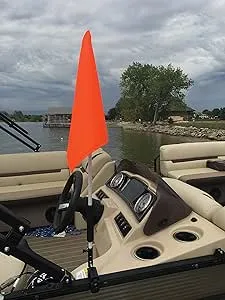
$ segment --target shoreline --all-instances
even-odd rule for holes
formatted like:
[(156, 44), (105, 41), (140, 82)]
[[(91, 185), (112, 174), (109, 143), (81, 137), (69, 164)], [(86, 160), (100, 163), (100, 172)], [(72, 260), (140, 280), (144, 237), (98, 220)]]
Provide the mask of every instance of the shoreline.
[(140, 131), (142, 132), (157, 133), (170, 135), (175, 136), (181, 136), (197, 138), (202, 139), (200, 138), (205, 139), (221, 141), (225, 141), (225, 130), (223, 129), (214, 129), (203, 127), (200, 128), (192, 126), (186, 127), (187, 126), (171, 125), (166, 125), (159, 124), (153, 125), (146, 123), (140, 124), (142, 123), (122, 122), (107, 122), (110, 128), (111, 127), (120, 127), (126, 130)]

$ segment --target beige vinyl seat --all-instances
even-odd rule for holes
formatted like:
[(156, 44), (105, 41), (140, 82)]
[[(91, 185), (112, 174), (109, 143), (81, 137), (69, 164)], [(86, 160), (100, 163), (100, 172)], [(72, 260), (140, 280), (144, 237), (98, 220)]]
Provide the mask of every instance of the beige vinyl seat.
[[(113, 161), (110, 155), (102, 149), (100, 148), (92, 154), (92, 179), (93, 177), (92, 185), (93, 191), (97, 190), (100, 186), (104, 185), (107, 180), (109, 180), (114, 173), (115, 171), (115, 161)], [(88, 158), (87, 158), (83, 160), (81, 164), (77, 169), (81, 171), (83, 175), (83, 183), (82, 190), (81, 192), (82, 196), (87, 195), (88, 191)]]
[[(5, 154), (0, 156), (0, 201), (13, 201), (25, 199), (32, 199), (61, 194), (64, 185), (70, 174), (67, 164), (66, 155), (66, 151), (53, 151), (51, 152), (25, 153), (15, 154)], [(93, 187), (94, 190), (106, 182), (113, 174), (115, 170), (115, 164), (110, 155), (100, 148), (92, 154), (92, 165)], [(85, 158), (77, 169), (81, 171), (83, 175), (83, 184), (82, 191), (83, 193), (87, 192), (87, 158)]]
[[(67, 163), (66, 151), (52, 151), (48, 152), (25, 153), (9, 154), (4, 154), (0, 156), (0, 203), (7, 206), (15, 212), (29, 220), (32, 220), (31, 226), (41, 226), (49, 224), (46, 218), (46, 210), (51, 208), (57, 203), (58, 197), (61, 193), (70, 174)], [(112, 176), (115, 171), (115, 163), (109, 154), (102, 149), (99, 149), (92, 154), (93, 192), (106, 182)], [(77, 169), (81, 171), (83, 175), (83, 180), (82, 195), (87, 194), (87, 159), (85, 159)]]
[(214, 214), (212, 216), (212, 221), (215, 225), (219, 227), (223, 230), (225, 230), (225, 207), (222, 207), (222, 208), (214, 212)]
[[(25, 268), (25, 263), (22, 261), (17, 259), (12, 256), (8, 256), (2, 253), (0, 253), (0, 263), (1, 267), (0, 278), (0, 286), (8, 280), (8, 279), (17, 277), (17, 276), (21, 275), (21, 273), (26, 271)], [(19, 285), (26, 279), (21, 277), (21, 282), (20, 280)]]
[(206, 166), (207, 160), (215, 159), (225, 159), (225, 141), (217, 141), (215, 142), (207, 142), (185, 143), (168, 145), (164, 145), (160, 147), (160, 173), (164, 176), (178, 179), (187, 182), (191, 180), (199, 180), (209, 178), (213, 179), (214, 178), (218, 178), (225, 177), (225, 172), (215, 170)]
[(51, 152), (23, 153), (13, 154), (4, 154), (0, 156), (0, 201), (3, 202), (20, 200), (25, 199), (32, 199), (60, 194), (67, 178), (69, 177), (69, 171), (66, 160), (66, 156), (64, 151), (53, 151)]
[(193, 211), (200, 215), (204, 218), (210, 221), (214, 220), (213, 219), (213, 216), (223, 208), (212, 196), (205, 192), (200, 189), (199, 189), (179, 180), (172, 178), (163, 178), (163, 179), (172, 189), (176, 191), (176, 192), (186, 203), (188, 205), (192, 208)]
[[(103, 185), (112, 177), (115, 172), (115, 170), (116, 166), (115, 161), (113, 161), (110, 155), (101, 148), (97, 150), (92, 154), (92, 192), (96, 191), (97, 189)], [(87, 196), (88, 194), (88, 158), (87, 158), (82, 161), (82, 162), (79, 167), (74, 170), (79, 170), (82, 172), (83, 178), (83, 184), (81, 192), (81, 196)], [(74, 220), (76, 228), (81, 229), (83, 229), (87, 227), (86, 223), (80, 213), (76, 212), (75, 212), (74, 216)]]

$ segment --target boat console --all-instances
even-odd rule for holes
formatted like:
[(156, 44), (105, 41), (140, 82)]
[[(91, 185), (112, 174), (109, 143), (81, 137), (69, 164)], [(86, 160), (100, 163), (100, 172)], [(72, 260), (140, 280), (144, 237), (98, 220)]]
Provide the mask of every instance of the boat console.
[[(222, 206), (206, 193), (198, 189), (178, 180), (170, 178), (162, 178), (146, 169), (140, 168), (136, 163), (135, 168), (135, 173), (130, 172), (133, 168), (127, 168), (119, 171), (102, 187), (96, 191), (94, 195), (104, 206), (104, 211), (102, 216), (95, 228), (95, 237), (96, 257), (94, 262), (99, 274), (103, 274), (113, 272), (148, 266), (157, 264), (167, 262), (204, 255), (212, 254), (218, 246), (225, 247), (225, 226), (219, 222), (216, 217)], [(86, 263), (72, 272), (75, 278), (80, 278), (81, 274), (86, 267)]]

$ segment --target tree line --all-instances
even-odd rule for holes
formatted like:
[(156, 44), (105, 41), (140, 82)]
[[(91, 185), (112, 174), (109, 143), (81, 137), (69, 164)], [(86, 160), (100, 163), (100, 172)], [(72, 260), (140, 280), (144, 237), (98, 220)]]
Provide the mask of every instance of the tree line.
[(210, 118), (216, 119), (225, 120), (225, 107), (221, 108), (215, 108), (211, 110), (206, 109), (202, 111), (202, 113)]
[(42, 116), (40, 115), (31, 115), (23, 114), (22, 111), (15, 111), (12, 113), (11, 114), (5, 111), (2, 111), (2, 113), (11, 119), (16, 122), (41, 122), (42, 120)]
[(180, 67), (175, 68), (170, 64), (166, 66), (161, 65), (157, 66), (150, 64), (142, 64), (138, 62), (133, 62), (122, 74), (120, 80), (120, 98), (115, 107), (109, 110), (107, 117), (110, 120), (122, 118), (123, 120), (130, 121), (134, 121), (140, 119), (144, 121), (150, 121), (154, 124), (157, 120), (166, 118), (171, 110), (182, 111), (186, 110), (187, 106), (185, 103), (185, 96), (187, 91), (194, 83), (192, 79), (188, 77)]

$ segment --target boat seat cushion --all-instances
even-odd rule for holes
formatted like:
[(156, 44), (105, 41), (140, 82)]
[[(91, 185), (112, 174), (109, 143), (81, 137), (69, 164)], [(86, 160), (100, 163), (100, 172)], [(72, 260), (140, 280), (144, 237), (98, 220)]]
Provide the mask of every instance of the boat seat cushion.
[(199, 189), (179, 180), (171, 178), (163, 178), (163, 179), (186, 203), (187, 204), (191, 207), (193, 211), (210, 221), (211, 221), (213, 216), (216, 212), (222, 208), (222, 207), (219, 203), (214, 200), (214, 198), (205, 192)]
[(2, 253), (0, 253), (0, 264), (1, 268), (0, 277), (0, 284), (1, 286), (4, 282), (13, 277), (20, 275), (23, 270), (25, 266), (25, 263), (17, 259), (12, 256), (8, 256)]
[[(115, 170), (115, 162), (114, 162), (109, 154), (100, 148), (92, 154), (92, 171), (93, 185), (97, 185), (92, 187), (95, 189), (103, 185), (113, 174)], [(88, 180), (88, 158), (87, 158), (82, 161), (81, 165), (78, 169), (82, 172), (83, 176), (83, 180), (82, 193), (87, 190)]]
[(186, 175), (181, 176), (179, 179), (189, 184), (199, 185), (206, 184), (212, 184), (225, 183), (225, 171), (214, 171), (216, 172), (210, 171), (212, 172), (207, 172), (203, 173)]
[(4, 202), (7, 201), (13, 201), (25, 199), (33, 199), (41, 197), (49, 196), (54, 195), (60, 195), (64, 187), (65, 183), (65, 181), (56, 181), (54, 182), (50, 182), (38, 183), (28, 184), (9, 186), (0, 187), (0, 201)]
[[(47, 152), (29, 153), (5, 154), (0, 156), (0, 202), (32, 199), (56, 195), (60, 195), (70, 174), (67, 163), (66, 151), (51, 151)], [(100, 148), (92, 153), (92, 167), (93, 189), (96, 189), (105, 183), (113, 174), (115, 170), (115, 164), (110, 155)], [(87, 187), (88, 183), (87, 176), (88, 159), (87, 158), (82, 161), (80, 165), (76, 170), (80, 170), (83, 175), (83, 183), (82, 192), (87, 192)]]
[[(106, 152), (100, 148), (92, 154), (92, 177), (95, 177), (96, 175), (102, 168), (106, 163), (112, 161), (112, 159), (110, 155)], [(82, 161), (81, 166), (81, 171), (83, 171), (83, 173), (87, 173), (88, 171), (88, 158), (86, 158)]]
[[(203, 169), (207, 169), (207, 161), (212, 160), (225, 159), (225, 141), (214, 141), (210, 142), (206, 142), (184, 143), (168, 145), (164, 145), (160, 147), (160, 171), (163, 176), (171, 176), (169, 172), (173, 171), (182, 170)], [(178, 178), (179, 172), (176, 176), (172, 173), (174, 178)], [(216, 171), (216, 170), (211, 169), (211, 172)], [(181, 175), (187, 175), (183, 174)]]
[(22, 185), (32, 184), (39, 183), (45, 183), (59, 181), (66, 181), (69, 176), (69, 170), (67, 166), (66, 155), (66, 151), (54, 151), (50, 152), (25, 153), (9, 154), (4, 154), (0, 156), (0, 187), (4, 187), (9, 186), (16, 187)]
[(191, 169), (176, 170), (170, 171), (168, 173), (168, 177), (169, 177), (182, 180), (183, 181), (187, 181), (183, 179), (185, 179), (185, 176), (187, 176), (187, 178), (191, 178), (200, 175), (198, 176), (203, 176), (205, 174), (209, 174), (218, 173), (218, 171), (210, 169), (211, 168), (193, 168)]

